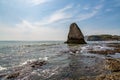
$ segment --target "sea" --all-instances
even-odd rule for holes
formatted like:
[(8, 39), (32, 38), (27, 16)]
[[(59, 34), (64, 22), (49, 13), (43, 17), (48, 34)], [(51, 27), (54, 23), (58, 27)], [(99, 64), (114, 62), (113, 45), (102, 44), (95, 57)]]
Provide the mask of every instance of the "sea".
[[(101, 69), (102, 63), (102, 61), (107, 57), (111, 56), (115, 58), (120, 58), (119, 52), (113, 55), (106, 55), (96, 54), (92, 54), (86, 51), (89, 49), (101, 50), (112, 49), (111, 47), (107, 47), (106, 44), (111, 43), (120, 43), (119, 41), (111, 42), (110, 41), (94, 42), (91, 41), (87, 42), (88, 44), (79, 45), (75, 44), (65, 44), (64, 41), (0, 41), (0, 80), (78, 80), (82, 77), (91, 77), (96, 76), (104, 72), (105, 73), (108, 71), (104, 71)], [(29, 62), (36, 61), (38, 60), (42, 60), (46, 61), (46, 64), (41, 66), (41, 67), (33, 69), (29, 69), (27, 72), (27, 69), (23, 67), (23, 69), (17, 70), (21, 73), (20, 74), (19, 76), (15, 76), (12, 78), (7, 79), (6, 77), (3, 77), (3, 74), (11, 74), (15, 72), (14, 68), (22, 66), (28, 63)], [(101, 63), (101, 67), (100, 65)]]

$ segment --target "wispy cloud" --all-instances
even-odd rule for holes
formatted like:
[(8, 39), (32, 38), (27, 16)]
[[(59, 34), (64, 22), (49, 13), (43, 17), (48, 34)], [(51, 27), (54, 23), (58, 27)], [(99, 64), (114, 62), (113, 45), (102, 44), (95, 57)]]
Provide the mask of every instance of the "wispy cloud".
[[(88, 19), (94, 17), (96, 14), (97, 16), (97, 14), (103, 6), (104, 5), (97, 5), (94, 7), (93, 8), (91, 11), (91, 12), (84, 13), (80, 13), (77, 15), (73, 13), (77, 11), (78, 10), (73, 10), (72, 7), (73, 9), (73, 5), (68, 5), (66, 6), (61, 9), (59, 9), (55, 11), (51, 14), (43, 18), (42, 20), (32, 23), (32, 25), (39, 26), (44, 26), (49, 24), (53, 24), (60, 21), (61, 22), (68, 21), (72, 20), (70, 21), (80, 21)], [(21, 22), (25, 24), (23, 25), (28, 25), (31, 26), (28, 24), (29, 23), (25, 21)], [(71, 12), (72, 11), (71, 15), (69, 12)]]
[(94, 10), (96, 11), (92, 11), (91, 13), (82, 14), (78, 16), (79, 20), (80, 21), (88, 19), (96, 15), (98, 11)]
[(33, 6), (39, 5), (45, 3), (50, 2), (48, 1), (53, 1), (51, 0), (26, 0), (27, 2)]
[(94, 7), (91, 11), (92, 12), (88, 12), (83, 14), (83, 13), (79, 15), (76, 17), (76, 21), (79, 21), (86, 20), (93, 17), (98, 14), (98, 13), (103, 6), (104, 5), (98, 5)]
[[(66, 34), (68, 30), (66, 30), (70, 23), (75, 22), (84, 26), (88, 25), (89, 29), (87, 27), (87, 30), (85, 26), (82, 30), (89, 34), (94, 33), (94, 34), (99, 32), (97, 32), (98, 26), (99, 28), (100, 26), (101, 30), (99, 33), (105, 32), (107, 31), (103, 31), (102, 32), (103, 28), (101, 28), (101, 24), (96, 21), (97, 17), (100, 17), (99, 22), (103, 22), (104, 17), (102, 16), (107, 16), (110, 18), (107, 18), (104, 20), (105, 22), (102, 26), (111, 26), (115, 24), (118, 30), (119, 30), (119, 22), (116, 20), (119, 20), (119, 16), (118, 18), (120, 12), (118, 11), (120, 4), (120, 0), (115, 0), (111, 1), (103, 0), (96, 1), (92, 0), (93, 1), (87, 0), (87, 2), (84, 0), (67, 1), (69, 0), (60, 0), (59, 2), (55, 0), (13, 0), (9, 1), (5, 0), (0, 0), (0, 1), (4, 2), (3, 1), (5, 2), (0, 4), (2, 4), (0, 8), (1, 15), (0, 22), (1, 20), (0, 27), (0, 38), (1, 40), (6, 39), (16, 39), (21, 40), (19, 39), (30, 40), (51, 40), (49, 39), (56, 40), (61, 40), (66, 38), (67, 34)], [(94, 28), (97, 27), (96, 32), (95, 31), (89, 32), (89, 31)], [(114, 13), (106, 12), (108, 11), (112, 11), (110, 10), (115, 11)], [(89, 23), (87, 20), (92, 21), (94, 24)], [(116, 16), (109, 17), (108, 14), (109, 15), (116, 15)], [(112, 32), (117, 32), (117, 34), (119, 34), (117, 30), (116, 30)], [(3, 24), (7, 24), (5, 25), (1, 25), (1, 23)], [(19, 17), (20, 19), (20, 20), (18, 19)], [(113, 20), (112, 22), (110, 21)], [(96, 24), (98, 25), (93, 25)], [(72, 2), (72, 6), (71, 4)]]
[(32, 24), (26, 20), (22, 20), (21, 23), (22, 24), (16, 24), (17, 27), (25, 27), (29, 29), (33, 29), (34, 28)]
[[(0, 32), (3, 34), (9, 33), (6, 36), (1, 38), (3, 40), (9, 38), (7, 39), (19, 40), (23, 40), (21, 39), (28, 40), (62, 40), (66, 39), (67, 34), (68, 33), (64, 31), (64, 29), (59, 28), (55, 28), (52, 26), (50, 25), (56, 23), (58, 21), (60, 21), (66, 19), (71, 18), (71, 15), (66, 12), (72, 8), (72, 5), (67, 5), (69, 6), (66, 6), (61, 9), (54, 11), (51, 15), (47, 16), (43, 19), (37, 22), (31, 22), (25, 19), (20, 18), (21, 22), (16, 24), (14, 28), (7, 27), (5, 28), (6, 27), (1, 28)], [(47, 25), (50, 24), (49, 26)], [(61, 34), (60, 36), (59, 34), (60, 34)], [(59, 36), (58, 38), (58, 34)]]
[(51, 24), (58, 21), (71, 18), (72, 16), (73, 15), (69, 13), (68, 15), (68, 9), (69, 11), (72, 7), (72, 5), (68, 5), (63, 8), (58, 10), (57, 10), (50, 15), (45, 17), (45, 18), (40, 21), (35, 23), (36, 24), (41, 24), (39, 25), (44, 24), (42, 25), (47, 24)]
[(9, 27), (1, 27), (0, 30), (0, 34), (3, 34), (1, 35), (0, 36), (0, 40), (65, 40), (66, 38), (66, 34), (64, 30), (65, 29), (54, 28), (50, 26), (49, 27), (45, 26), (38, 26), (34, 25), (30, 22), (26, 20), (23, 19), (21, 22), (21, 23), (16, 24), (16, 27), (13, 28)]
[(70, 5), (68, 6), (67, 6), (62, 9), (56, 11), (51, 15), (50, 15), (48, 19), (48, 23), (52, 23), (60, 20), (70, 18), (71, 16), (69, 13), (68, 15), (66, 11), (70, 9), (71, 8), (73, 7)]

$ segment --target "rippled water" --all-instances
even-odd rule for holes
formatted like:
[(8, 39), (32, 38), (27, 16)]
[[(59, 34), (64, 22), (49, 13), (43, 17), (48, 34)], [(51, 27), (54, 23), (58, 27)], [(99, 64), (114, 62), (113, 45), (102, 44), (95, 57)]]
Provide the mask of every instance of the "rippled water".
[[(93, 43), (89, 42), (89, 44), (83, 45), (68, 45), (61, 41), (0, 41), (0, 74), (2, 73), (6, 73), (10, 71), (9, 69), (14, 67), (26, 64), (26, 62), (31, 61), (42, 59), (47, 61), (47, 64), (38, 69), (32, 70), (29, 73), (29, 75), (25, 75), (19, 78), (20, 79), (27, 80), (31, 79), (32, 80), (68, 80), (72, 79), (75, 80), (79, 80), (80, 77), (87, 76), (95, 76), (105, 71), (102, 69), (100, 70), (101, 67), (103, 67), (98, 65), (101, 64), (106, 55), (91, 54), (87, 52), (87, 50), (92, 48), (93, 49), (98, 50), (113, 49), (106, 46), (105, 43), (100, 43), (99, 45), (97, 41), (97, 43)], [(120, 56), (117, 52), (116, 54), (118, 58), (118, 54)], [(116, 57), (115, 55), (111, 55), (115, 57)]]

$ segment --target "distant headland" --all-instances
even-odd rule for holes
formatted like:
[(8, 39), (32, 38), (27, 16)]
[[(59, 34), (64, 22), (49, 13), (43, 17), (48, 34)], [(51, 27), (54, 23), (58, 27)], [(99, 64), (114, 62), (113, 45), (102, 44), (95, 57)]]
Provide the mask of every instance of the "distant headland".
[(86, 36), (88, 42), (89, 41), (120, 41), (120, 36), (118, 35), (114, 35), (106, 34), (103, 34), (99, 35), (94, 35)]

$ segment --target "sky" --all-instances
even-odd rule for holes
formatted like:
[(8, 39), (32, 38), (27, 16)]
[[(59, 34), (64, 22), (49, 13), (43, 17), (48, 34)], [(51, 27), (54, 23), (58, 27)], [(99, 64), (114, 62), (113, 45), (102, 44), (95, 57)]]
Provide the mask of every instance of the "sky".
[(120, 0), (0, 0), (0, 40), (66, 40), (67, 38), (68, 33), (70, 24), (74, 22), (78, 24), (79, 27), (82, 31), (84, 35), (88, 35), (105, 34), (120, 35)]

